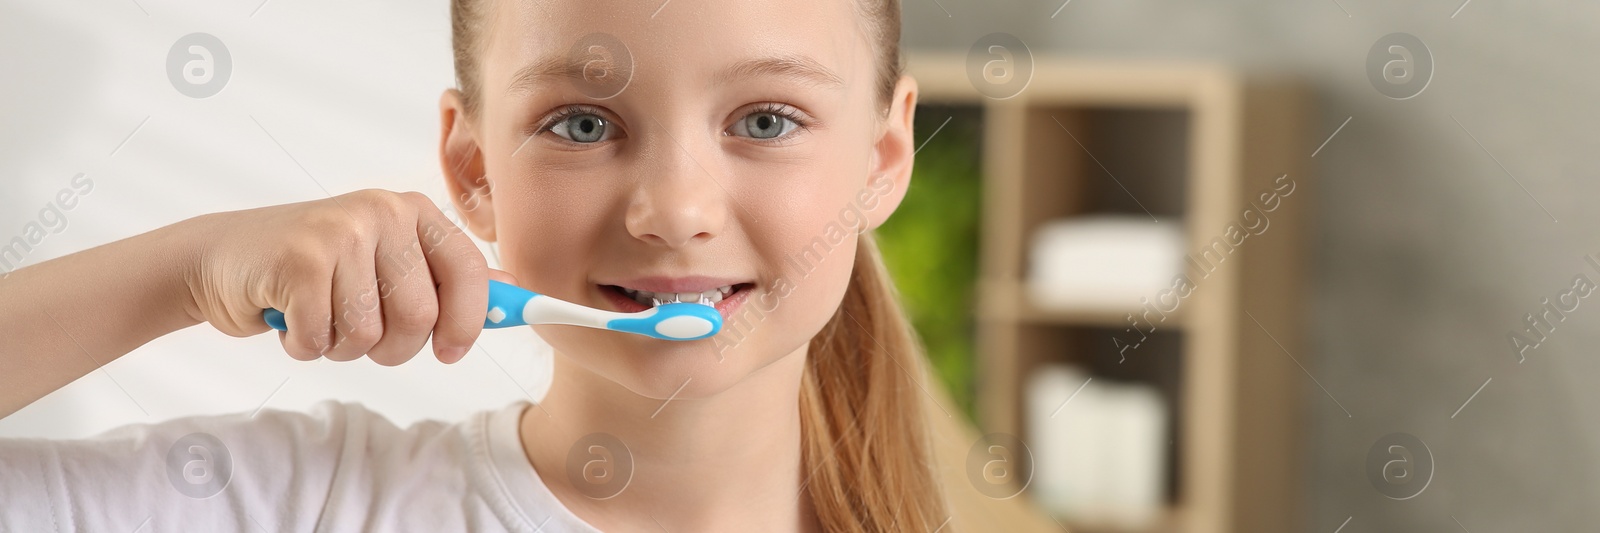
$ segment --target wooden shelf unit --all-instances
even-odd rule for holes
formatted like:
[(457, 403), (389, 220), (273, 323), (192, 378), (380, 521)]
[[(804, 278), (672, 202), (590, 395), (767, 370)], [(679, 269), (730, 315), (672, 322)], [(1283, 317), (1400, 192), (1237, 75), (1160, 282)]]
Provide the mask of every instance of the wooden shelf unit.
[[(1300, 529), (1300, 399), (1303, 375), (1286, 351), (1301, 359), (1300, 280), (1303, 235), (1300, 222), (1310, 212), (1309, 150), (1302, 133), (1307, 109), (1305, 95), (1294, 84), (1248, 76), (1228, 68), (1206, 64), (1091, 61), (1036, 57), (1031, 83), (1016, 97), (999, 101), (979, 95), (967, 78), (965, 57), (911, 53), (907, 71), (919, 81), (921, 104), (981, 108), (983, 194), (977, 332), (977, 409), (982, 433), (1005, 432), (1028, 440), (1022, 403), (1024, 378), (1038, 363), (1065, 360), (1079, 344), (1062, 340), (1085, 331), (1123, 331), (1134, 308), (1116, 312), (1064, 312), (1037, 308), (1025, 298), (1026, 246), (1036, 226), (1051, 219), (1102, 211), (1093, 190), (1119, 176), (1095, 150), (1122, 151), (1126, 166), (1153, 165), (1148, 173), (1170, 175), (1181, 194), (1133, 212), (1118, 206), (1112, 211), (1173, 217), (1183, 223), (1188, 255), (1218, 238), (1280, 175), (1288, 175), (1297, 187), (1271, 215), (1266, 232), (1250, 236), (1203, 280), (1193, 264), (1186, 267), (1197, 288), (1157, 331), (1179, 332), (1175, 357), (1153, 362), (1182, 368), (1172, 414), (1177, 418), (1170, 505), (1153, 531), (1193, 533), (1275, 532)], [(1130, 145), (1127, 133), (1115, 133), (1122, 123), (1162, 124), (1148, 146)], [(1067, 522), (1075, 531), (1123, 531)], [(1141, 188), (1130, 184), (1124, 192), (1137, 199)], [(1134, 357), (1162, 357), (1141, 351)]]

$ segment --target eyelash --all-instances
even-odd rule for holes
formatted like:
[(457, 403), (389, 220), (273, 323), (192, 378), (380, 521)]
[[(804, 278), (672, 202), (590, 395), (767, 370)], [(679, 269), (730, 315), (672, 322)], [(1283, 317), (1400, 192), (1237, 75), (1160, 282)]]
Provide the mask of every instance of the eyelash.
[[(751, 114), (773, 114), (794, 122), (796, 130), (804, 130), (809, 132), (812, 124), (810, 120), (797, 111), (791, 106), (774, 102), (764, 102), (757, 104), (749, 113), (740, 117), (740, 121)], [(758, 142), (769, 144), (778, 144), (788, 140), (792, 133), (777, 138), (769, 139), (751, 139)]]
[[(758, 114), (771, 114), (779, 116), (791, 121), (795, 124), (796, 129), (810, 131), (811, 121), (796, 111), (790, 106), (773, 102), (762, 102), (745, 115)], [(584, 114), (603, 115), (598, 108), (581, 104), (570, 104), (562, 107), (537, 127), (531, 134), (536, 135), (550, 131), (558, 124), (571, 117)], [(770, 139), (751, 139), (754, 141), (767, 144), (776, 144), (787, 140), (792, 134), (781, 137)]]
[(549, 131), (556, 125), (573, 116), (587, 114), (601, 115), (598, 110), (585, 105), (575, 104), (571, 104), (562, 107), (553, 115), (538, 126), (533, 132), (535, 135)]

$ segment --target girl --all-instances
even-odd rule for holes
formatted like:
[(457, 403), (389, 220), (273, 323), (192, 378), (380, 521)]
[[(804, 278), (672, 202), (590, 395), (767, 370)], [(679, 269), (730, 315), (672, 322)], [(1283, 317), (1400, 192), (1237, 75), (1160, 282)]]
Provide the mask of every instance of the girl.
[(272, 411), (129, 426), (79, 442), (12, 441), (0, 446), (0, 529), (21, 531), (153, 529), (327, 531), (935, 531), (949, 520), (930, 466), (917, 380), (921, 358), (869, 233), (892, 213), (910, 184), (916, 82), (901, 73), (897, 0), (626, 2), (452, 0), (457, 87), (440, 98), (442, 166), (454, 206), (472, 235), (496, 243), (505, 271), (491, 270), (466, 235), (421, 194), (361, 191), (319, 201), (208, 215), (17, 271), (0, 285), (0, 415), (8, 414), (156, 337), (203, 321), (234, 337), (266, 333), (262, 308), (284, 309), (289, 328), (280, 338), (290, 357), (404, 363), (431, 338), (434, 356), (447, 363), (461, 359), (480, 332), (491, 277), (595, 308), (632, 312), (670, 294), (710, 297), (727, 320), (713, 339), (677, 343), (567, 326), (536, 326), (557, 354), (552, 387), (538, 405), (520, 403), (461, 422), (396, 427), (358, 405), (327, 402), (307, 414)]

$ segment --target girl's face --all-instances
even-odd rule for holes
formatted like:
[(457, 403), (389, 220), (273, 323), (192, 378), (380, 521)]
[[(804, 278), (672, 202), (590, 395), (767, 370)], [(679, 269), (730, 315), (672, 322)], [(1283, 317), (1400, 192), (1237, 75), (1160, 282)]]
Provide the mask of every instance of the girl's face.
[(704, 397), (726, 389), (758, 369), (801, 350), (834, 313), (847, 287), (859, 232), (879, 225), (897, 206), (909, 181), (914, 82), (903, 78), (887, 119), (877, 101), (876, 54), (853, 0), (764, 2), (694, 0), (671, 2), (495, 2), (481, 36), (479, 113), (472, 120), (462, 116), (459, 93), (447, 92), (442, 104), (445, 120), (444, 160), (458, 207), (478, 235), (497, 241), (503, 266), (532, 290), (595, 308), (624, 312), (647, 310), (631, 293), (715, 293), (725, 323), (719, 336), (701, 341), (675, 342), (567, 326), (538, 326), (538, 333), (570, 362), (652, 399)]

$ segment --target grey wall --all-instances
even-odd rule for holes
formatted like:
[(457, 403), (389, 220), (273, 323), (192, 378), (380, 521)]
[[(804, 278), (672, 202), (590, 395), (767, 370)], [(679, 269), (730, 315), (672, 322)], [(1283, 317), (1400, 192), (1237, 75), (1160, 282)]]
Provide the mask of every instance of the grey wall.
[[(1294, 73), (1315, 87), (1320, 118), (1310, 135), (1319, 144), (1349, 116), (1351, 122), (1313, 159), (1317, 183), (1311, 234), (1308, 369), (1349, 412), (1350, 418), (1308, 379), (1305, 383), (1307, 429), (1307, 531), (1332, 532), (1350, 517), (1343, 531), (1567, 531), (1593, 528), (1600, 510), (1589, 502), (1600, 489), (1600, 461), (1595, 455), (1600, 429), (1600, 353), (1600, 298), (1588, 298), (1519, 365), (1506, 337), (1545, 298), (1555, 299), (1579, 273), (1600, 282), (1600, 272), (1582, 262), (1583, 254), (1600, 254), (1600, 185), (1597, 161), (1600, 75), (1593, 54), (1600, 46), (1600, 5), (1574, 1), (1438, 0), (1406, 3), (1359, 0), (1164, 2), (1149, 0), (1073, 0), (1051, 20), (1060, 3), (906, 0), (906, 43), (915, 49), (963, 50), (984, 33), (1006, 30), (1023, 38), (1035, 52), (1104, 57), (1215, 60)], [(1437, 464), (1430, 486), (1415, 498), (1398, 502), (1381, 495), (1365, 478), (1367, 451), (1380, 436), (1396, 431), (1414, 434), (1427, 444)], [(1394, 100), (1377, 93), (1365, 72), (1366, 53), (1379, 37), (1392, 32), (1413, 33), (1431, 49), (1436, 65), (1431, 85), (1415, 99)]]

